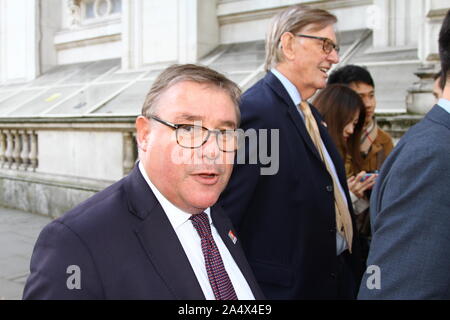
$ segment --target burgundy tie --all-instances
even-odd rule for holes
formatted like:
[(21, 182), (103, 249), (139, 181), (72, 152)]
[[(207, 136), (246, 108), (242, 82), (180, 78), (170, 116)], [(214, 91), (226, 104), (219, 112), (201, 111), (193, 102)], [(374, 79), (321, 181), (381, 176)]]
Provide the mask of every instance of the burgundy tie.
[(218, 249), (212, 235), (209, 220), (206, 212), (192, 215), (190, 219), (193, 225), (197, 231), (201, 239), (201, 246), (205, 261), (206, 268), (210, 284), (214, 293), (216, 300), (237, 300), (237, 296), (230, 279), (224, 267), (223, 262)]

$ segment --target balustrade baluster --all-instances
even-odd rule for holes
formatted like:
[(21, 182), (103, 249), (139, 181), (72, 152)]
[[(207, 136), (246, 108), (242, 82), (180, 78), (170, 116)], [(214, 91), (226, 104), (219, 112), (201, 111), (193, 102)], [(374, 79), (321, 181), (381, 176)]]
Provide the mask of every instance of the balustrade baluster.
[(6, 130), (5, 135), (6, 133), (6, 150), (5, 154), (6, 162), (5, 167), (7, 168), (11, 168), (12, 165), (14, 160), (13, 157), (13, 150), (14, 146), (13, 135), (11, 131), (12, 130)]
[(6, 154), (6, 137), (3, 131), (5, 130), (0, 130), (0, 168), (1, 168), (5, 165), (6, 159), (5, 152)]
[(133, 152), (133, 136), (131, 132), (126, 132), (123, 134), (124, 148), (123, 153), (124, 151), (123, 166), (124, 174), (128, 174), (132, 169), (134, 165)]
[(30, 133), (30, 140), (31, 142), (30, 153), (29, 157), (32, 170), (35, 171), (38, 166), (38, 149), (37, 138), (38, 138), (34, 130), (31, 132)]
[(20, 154), (21, 156), (22, 145), (20, 137), (19, 130), (15, 130), (13, 131), (14, 141), (14, 149), (13, 153), (14, 163), (13, 168), (15, 169), (19, 169), (21, 163), (21, 159)]
[(30, 150), (29, 152), (30, 146), (30, 141), (28, 132), (25, 130), (20, 130), (21, 141), (22, 147), (22, 151), (20, 155), (21, 159), (21, 164), (20, 169), (25, 170), (27, 170), (30, 161), (29, 156)]

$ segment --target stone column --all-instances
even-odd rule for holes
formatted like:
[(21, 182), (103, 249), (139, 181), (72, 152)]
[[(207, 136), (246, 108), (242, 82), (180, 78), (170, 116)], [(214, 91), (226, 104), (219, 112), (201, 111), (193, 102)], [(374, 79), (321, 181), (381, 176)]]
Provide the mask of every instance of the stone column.
[(2, 0), (0, 3), (0, 82), (4, 81), (13, 80), (29, 81), (35, 78), (39, 73), (39, 28), (40, 24), (37, 18), (39, 5), (37, 0), (18, 1), (16, 0)]
[(19, 130), (13, 130), (12, 132), (14, 136), (14, 146), (13, 155), (14, 163), (13, 168), (18, 170), (21, 164), (21, 158), (22, 142), (20, 137)]
[(6, 130), (6, 151), (5, 153), (6, 163), (5, 167), (10, 168), (11, 168), (13, 161), (13, 151), (14, 143), (13, 136), (11, 130)]
[(389, 31), (389, 27), (391, 16), (390, 8), (388, 0), (373, 0), (374, 8), (374, 12), (376, 21), (374, 21), (373, 40), (373, 47), (377, 49), (389, 47), (391, 42)]
[(122, 43), (123, 47), (122, 56), (122, 69), (127, 70), (140, 68), (143, 64), (143, 20), (144, 16), (142, 0), (122, 0)]
[(179, 52), (178, 61), (181, 63), (196, 63), (202, 57), (219, 45), (219, 27), (217, 15), (217, 0), (179, 0), (179, 37), (178, 48)]
[(133, 133), (131, 132), (125, 132), (123, 135), (123, 156), (124, 154), (123, 163), (123, 169), (124, 175), (128, 174), (133, 168), (134, 164), (134, 160)]
[(22, 146), (22, 151), (20, 155), (21, 159), (21, 162), (20, 169), (25, 170), (27, 170), (30, 161), (29, 157), (30, 149), (30, 141), (28, 132), (25, 130), (20, 130), (19, 132), (20, 134)]
[(0, 168), (4, 166), (6, 159), (5, 152), (6, 154), (6, 138), (2, 130), (0, 130)]
[(143, 65), (155, 63), (171, 63), (175, 61), (179, 63), (194, 63), (218, 46), (219, 42), (219, 25), (217, 15), (217, 0), (123, 0), (122, 35), (123, 50), (122, 55), (122, 66), (123, 70), (139, 68)]
[(30, 163), (32, 170), (35, 171), (38, 166), (38, 147), (37, 134), (33, 130), (30, 134), (31, 145), (30, 150), (30, 156), (29, 154)]
[(436, 102), (432, 94), (432, 90), (434, 82), (433, 76), (440, 70), (440, 64), (438, 50), (438, 36), (442, 22), (446, 13), (450, 8), (448, 1), (438, 1), (422, 0), (421, 5), (416, 8), (420, 11), (422, 22), (417, 31), (419, 35), (418, 55), (422, 63), (415, 73), (419, 80), (411, 85), (408, 90), (407, 103), (407, 108), (408, 112), (423, 114), (427, 113)]

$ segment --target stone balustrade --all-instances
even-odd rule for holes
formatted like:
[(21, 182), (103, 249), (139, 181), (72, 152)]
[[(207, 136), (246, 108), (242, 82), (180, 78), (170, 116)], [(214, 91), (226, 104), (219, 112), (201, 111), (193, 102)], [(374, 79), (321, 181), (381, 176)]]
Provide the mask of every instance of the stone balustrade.
[(137, 152), (135, 148), (135, 132), (128, 131), (123, 133), (124, 137), (123, 138), (123, 155), (124, 153), (123, 162), (123, 167), (124, 173), (129, 173), (133, 168), (135, 164), (137, 156)]
[[(103, 150), (104, 144), (108, 142), (109, 135), (122, 145), (122, 156), (121, 163), (115, 161), (116, 174), (114, 179), (127, 174), (134, 166), (137, 155), (137, 151), (135, 142), (134, 117), (121, 117), (123, 118), (103, 119), (96, 118), (84, 119), (34, 119), (30, 121), (24, 121), (24, 119), (0, 119), (0, 169), (27, 172), (42, 172), (51, 173), (52, 161), (59, 163), (65, 162), (69, 163), (75, 161), (78, 152), (88, 153), (97, 152), (111, 152), (111, 147), (107, 150)], [(77, 176), (77, 172), (63, 172), (67, 175)], [(71, 143), (71, 148), (65, 148), (66, 143)], [(122, 138), (118, 138), (117, 133), (122, 134)], [(79, 135), (84, 132), (92, 135)], [(91, 167), (95, 164), (91, 163)]]
[(4, 168), (17, 170), (30, 171), (35, 171), (38, 166), (38, 136), (34, 130), (28, 129), (4, 128), (0, 128), (0, 168)]
[(59, 216), (94, 194), (102, 190), (129, 173), (135, 165), (137, 156), (134, 116), (105, 118), (93, 117), (69, 118), (0, 118), (0, 206), (10, 207), (53, 217)]

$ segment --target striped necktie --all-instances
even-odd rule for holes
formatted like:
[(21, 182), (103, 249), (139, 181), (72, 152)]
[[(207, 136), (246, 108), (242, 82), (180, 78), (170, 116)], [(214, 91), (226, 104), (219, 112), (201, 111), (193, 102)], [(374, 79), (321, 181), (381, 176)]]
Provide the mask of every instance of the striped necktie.
[(206, 212), (192, 215), (190, 219), (194, 227), (197, 231), (201, 239), (201, 245), (209, 281), (213, 291), (216, 300), (237, 300), (237, 296), (230, 279), (226, 271), (219, 251), (212, 235), (210, 223)]
[(304, 115), (306, 128), (320, 156), (333, 180), (333, 186), (335, 202), (336, 224), (338, 232), (343, 236), (347, 243), (350, 252), (352, 252), (352, 246), (353, 230), (351, 217), (346, 203), (339, 189), (338, 184), (327, 161), (325, 159), (322, 148), (323, 142), (322, 142), (318, 126), (316, 121), (307, 102), (301, 101), (300, 107)]

